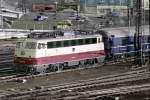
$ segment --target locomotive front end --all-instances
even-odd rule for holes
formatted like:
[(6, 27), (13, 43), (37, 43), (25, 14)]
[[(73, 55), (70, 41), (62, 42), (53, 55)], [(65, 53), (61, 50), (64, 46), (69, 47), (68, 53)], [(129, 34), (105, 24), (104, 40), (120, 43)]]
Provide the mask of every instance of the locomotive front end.
[(23, 71), (27, 71), (31, 69), (32, 67), (33, 69), (33, 66), (37, 65), (36, 54), (37, 42), (33, 40), (29, 40), (27, 39), (25, 40), (19, 40), (16, 44), (14, 59), (15, 69), (18, 70)]

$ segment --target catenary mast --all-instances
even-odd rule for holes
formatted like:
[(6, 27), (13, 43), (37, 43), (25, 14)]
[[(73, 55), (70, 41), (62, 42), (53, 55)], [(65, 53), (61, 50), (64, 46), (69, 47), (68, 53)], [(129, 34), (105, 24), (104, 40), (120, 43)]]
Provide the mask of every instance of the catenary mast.
[(142, 43), (143, 39), (142, 41), (143, 26), (143, 0), (136, 0), (134, 1), (135, 5), (135, 31), (136, 29), (135, 34), (135, 39), (134, 37), (135, 41), (135, 50), (137, 50), (136, 54), (135, 52), (136, 58), (136, 64), (139, 64), (137, 65), (142, 66), (144, 63), (144, 59), (142, 47)]

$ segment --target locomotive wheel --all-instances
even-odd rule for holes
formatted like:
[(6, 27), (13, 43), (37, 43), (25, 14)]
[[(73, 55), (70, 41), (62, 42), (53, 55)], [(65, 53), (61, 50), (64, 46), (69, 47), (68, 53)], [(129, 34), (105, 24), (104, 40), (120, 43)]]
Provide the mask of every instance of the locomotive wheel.
[(52, 72), (53, 71), (54, 72), (58, 71), (58, 66), (53, 66)]
[(56, 72), (57, 71), (57, 67), (55, 65), (51, 64), (50, 64), (48, 68), (47, 67), (46, 72)]
[(54, 72), (57, 72), (59, 69), (59, 67), (57, 66), (54, 67)]
[(41, 73), (46, 73), (46, 69), (44, 68)]
[(85, 61), (83, 60), (81, 61), (79, 61), (79, 67), (81, 68), (85, 66)]
[(94, 60), (92, 59), (87, 59), (87, 63), (86, 61), (87, 65), (91, 65), (94, 64)]
[(38, 74), (35, 68), (31, 68), (30, 71), (31, 74)]

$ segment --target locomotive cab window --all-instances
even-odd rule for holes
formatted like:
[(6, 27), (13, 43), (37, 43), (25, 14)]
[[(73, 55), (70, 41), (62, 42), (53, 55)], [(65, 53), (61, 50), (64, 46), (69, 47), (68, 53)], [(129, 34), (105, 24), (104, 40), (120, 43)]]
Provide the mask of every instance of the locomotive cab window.
[(26, 42), (25, 48), (28, 49), (36, 49), (37, 45), (35, 42)]
[(21, 42), (17, 42), (16, 44), (16, 48), (20, 48), (23, 47), (23, 43)]

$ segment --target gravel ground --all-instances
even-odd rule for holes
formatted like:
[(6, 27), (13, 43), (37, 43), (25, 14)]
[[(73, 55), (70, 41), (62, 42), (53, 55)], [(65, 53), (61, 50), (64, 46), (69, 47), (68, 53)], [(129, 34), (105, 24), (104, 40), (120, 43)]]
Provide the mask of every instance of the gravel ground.
[(108, 75), (112, 75), (114, 74), (126, 72), (130, 70), (130, 69), (127, 65), (121, 64), (117, 65), (113, 66), (114, 65), (108, 66), (104, 66), (98, 67), (87, 69), (77, 70), (64, 72), (56, 73), (43, 77), (34, 78), (34, 79), (29, 80), (28, 79), (26, 83), (12, 82), (4, 83), (0, 83), (0, 89), (1, 91), (10, 90), (12, 89), (17, 91), (19, 90), (23, 91), (31, 89), (35, 89), (35, 87), (40, 86), (46, 86), (53, 87), (53, 86), (67, 83), (81, 81), (81, 80), (85, 80), (89, 79), (96, 78)]

